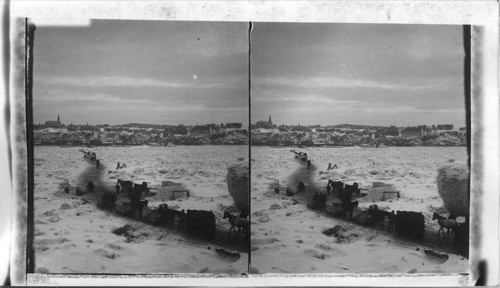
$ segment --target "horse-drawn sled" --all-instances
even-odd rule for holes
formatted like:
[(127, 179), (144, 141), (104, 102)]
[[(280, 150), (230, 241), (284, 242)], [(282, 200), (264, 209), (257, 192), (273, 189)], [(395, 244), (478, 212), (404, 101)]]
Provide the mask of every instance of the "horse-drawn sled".
[(97, 160), (96, 153), (94, 152), (88, 151), (84, 151), (86, 150), (82, 149), (78, 151), (82, 152), (84, 154), (84, 158), (87, 158), (92, 161), (96, 161)]

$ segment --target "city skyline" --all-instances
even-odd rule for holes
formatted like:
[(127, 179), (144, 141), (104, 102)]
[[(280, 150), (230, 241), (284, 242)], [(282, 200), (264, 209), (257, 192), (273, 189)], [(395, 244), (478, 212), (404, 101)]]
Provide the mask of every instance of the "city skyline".
[[(255, 23), (248, 42), (248, 23), (94, 20), (89, 27), (38, 27), (35, 38), (34, 54), (34, 123), (43, 123), (61, 114), (66, 124), (110, 124), (143, 123), (165, 125), (241, 122), (245, 127), (249, 125), (248, 113), (251, 113), (251, 123), (266, 119), (272, 113), (276, 124), (295, 125), (337, 125), (343, 123), (358, 125), (399, 126), (431, 125), (437, 123), (449, 123), (459, 127), (465, 126), (465, 108), (463, 86), (463, 44), (461, 26), (423, 25), (331, 24), (292, 23)], [(251, 61), (251, 111), (249, 111), (248, 57)], [(253, 49), (250, 56), (248, 49), (249, 43)]]
[[(44, 125), (44, 123), (57, 122), (65, 126), (70, 125), (92, 125), (97, 126), (102, 125), (106, 125), (115, 126), (136, 124), (145, 125), (175, 126), (178, 125), (193, 126), (200, 125), (217, 124), (215, 125), (232, 123), (233, 122), (217, 123), (213, 122), (189, 124), (179, 123), (171, 124), (173, 123), (153, 123), (139, 122), (117, 123), (113, 124), (105, 123), (101, 123), (89, 124), (88, 122), (80, 123), (66, 123), (60, 119), (61, 114), (57, 114), (56, 120), (49, 119), (43, 123), (33, 123), (36, 125)], [(251, 125), (254, 125), (258, 122), (265, 121), (269, 121), (277, 126), (281, 125), (292, 126), (300, 125), (305, 126), (315, 126), (319, 125), (323, 127), (331, 126), (346, 125), (373, 126), (372, 127), (378, 126), (385, 127), (395, 126), (398, 127), (413, 126), (428, 125), (426, 126), (439, 125), (447, 125), (451, 123), (441, 123), (421, 124), (409, 125), (411, 124), (402, 125), (392, 125), (394, 124), (386, 125), (378, 125), (359, 123), (333, 123), (321, 125), (322, 124), (312, 124), (290, 123), (282, 123), (271, 121), (272, 115), (267, 115), (269, 116), (268, 120), (262, 119), (264, 120), (252, 119)], [(462, 128), (466, 126), (455, 126), (454, 124), (454, 129)], [(242, 129), (249, 128), (242, 125)], [(242, 123), (240, 122), (234, 122), (237, 123)]]

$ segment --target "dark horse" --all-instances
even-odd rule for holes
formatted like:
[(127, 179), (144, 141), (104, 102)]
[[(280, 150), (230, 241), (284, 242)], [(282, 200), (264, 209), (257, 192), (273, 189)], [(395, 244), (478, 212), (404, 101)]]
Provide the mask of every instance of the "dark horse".
[(455, 229), (459, 226), (457, 221), (453, 219), (447, 219), (444, 217), (434, 212), (432, 220), (438, 220), (438, 224), (440, 225), (440, 229), (438, 231), (438, 239), (441, 232), (443, 233), (443, 239), (445, 238), (445, 234), (444, 230), (445, 228), (447, 229), (447, 233), (448, 235), (451, 229), (452, 235), (453, 235), (455, 231)]
[(237, 218), (239, 217), (233, 215), (226, 211), (224, 213), (223, 219), (228, 219), (231, 225), (230, 229), (229, 230), (229, 236), (231, 235), (231, 231), (233, 231), (233, 235), (236, 236), (236, 228), (238, 228), (238, 233), (242, 232), (243, 231), (247, 236), (248, 232), (249, 222), (246, 218)]

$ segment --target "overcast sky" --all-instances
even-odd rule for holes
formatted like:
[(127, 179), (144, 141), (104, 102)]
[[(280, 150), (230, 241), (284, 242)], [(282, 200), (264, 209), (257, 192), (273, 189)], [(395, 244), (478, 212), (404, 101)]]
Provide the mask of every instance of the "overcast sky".
[[(64, 124), (99, 123), (117, 124), (133, 122), (165, 124), (182, 124), (233, 122), (248, 124), (248, 23), (210, 22), (131, 21), (97, 20), (89, 27), (38, 27), (35, 34), (34, 59), (34, 123), (55, 120), (59, 113)], [(463, 80), (463, 61), (462, 26), (337, 24), (255, 23), (251, 36), (251, 64), (252, 122), (267, 119), (270, 112), (276, 124), (341, 124), (406, 125), (447, 123), (465, 127)]]
[(463, 51), (462, 26), (409, 25), (326, 24), (255, 23), (251, 35), (252, 91), (252, 123), (261, 120), (266, 120), (271, 112), (274, 124), (337, 124), (341, 123), (402, 126), (420, 124), (449, 123), (460, 127), (465, 126), (465, 113), (463, 79)]
[(248, 126), (248, 23), (206, 22), (127, 21), (97, 20), (89, 27), (70, 28), (66, 27), (37, 27), (35, 34), (34, 55), (34, 123), (43, 123), (48, 120), (55, 120), (59, 113), (64, 124), (103, 124), (120, 124), (133, 122), (161, 124), (180, 124), (241, 122)]

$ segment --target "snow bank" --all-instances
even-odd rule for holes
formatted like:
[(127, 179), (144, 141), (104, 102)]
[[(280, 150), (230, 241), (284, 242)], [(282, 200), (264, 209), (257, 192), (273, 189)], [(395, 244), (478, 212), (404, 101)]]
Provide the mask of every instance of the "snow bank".
[(449, 213), (459, 216), (469, 216), (469, 197), (468, 193), (469, 189), (469, 169), (466, 163), (455, 163), (444, 165), (438, 168), (437, 182), (438, 192), (444, 203), (445, 207)]
[(238, 163), (232, 164), (228, 167), (227, 180), (227, 185), (229, 193), (233, 199), (235, 205), (240, 211), (248, 214), (250, 210), (249, 205), (249, 171), (248, 162), (242, 162)]

